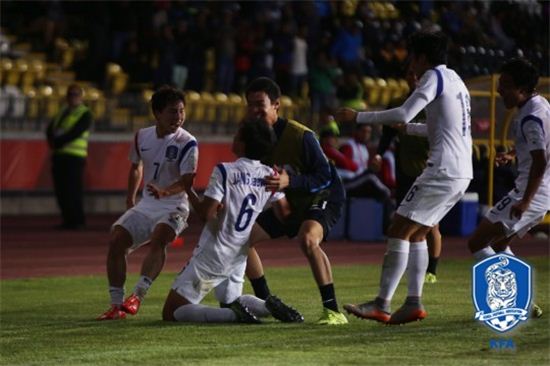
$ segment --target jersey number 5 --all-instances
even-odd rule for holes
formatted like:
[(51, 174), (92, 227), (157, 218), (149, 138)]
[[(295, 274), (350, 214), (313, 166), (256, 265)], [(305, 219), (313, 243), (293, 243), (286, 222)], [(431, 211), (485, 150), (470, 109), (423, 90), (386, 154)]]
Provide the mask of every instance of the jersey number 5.
[(254, 212), (252, 208), (248, 206), (255, 204), (258, 198), (253, 194), (248, 194), (244, 199), (239, 212), (235, 225), (235, 231), (241, 232), (245, 230), (249, 225)]

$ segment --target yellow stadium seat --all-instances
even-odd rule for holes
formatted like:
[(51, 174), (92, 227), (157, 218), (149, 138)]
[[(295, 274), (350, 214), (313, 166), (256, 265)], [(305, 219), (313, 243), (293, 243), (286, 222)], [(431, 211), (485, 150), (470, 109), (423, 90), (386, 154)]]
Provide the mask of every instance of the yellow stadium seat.
[(283, 117), (288, 119), (292, 119), (294, 115), (293, 110), (293, 103), (292, 99), (288, 96), (284, 95), (282, 95), (280, 99), (280, 112)]

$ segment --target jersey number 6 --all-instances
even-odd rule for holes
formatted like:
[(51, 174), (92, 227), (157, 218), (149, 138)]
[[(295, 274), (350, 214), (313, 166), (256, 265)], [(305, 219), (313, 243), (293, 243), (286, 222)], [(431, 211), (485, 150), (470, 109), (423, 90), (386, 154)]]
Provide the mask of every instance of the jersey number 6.
[(255, 204), (257, 200), (256, 196), (253, 194), (248, 194), (244, 199), (239, 212), (235, 225), (235, 231), (241, 232), (245, 230), (249, 225), (254, 212), (252, 208), (248, 206)]

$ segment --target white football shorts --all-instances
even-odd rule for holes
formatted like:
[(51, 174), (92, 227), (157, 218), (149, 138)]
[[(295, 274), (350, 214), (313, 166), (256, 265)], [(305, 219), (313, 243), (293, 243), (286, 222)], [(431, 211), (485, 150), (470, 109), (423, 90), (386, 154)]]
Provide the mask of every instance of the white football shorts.
[(522, 214), (521, 218), (514, 217), (510, 218), (510, 211), (511, 207), (522, 199), (524, 193), (514, 188), (487, 212), (486, 217), (491, 223), (502, 223), (506, 231), (506, 236), (509, 237), (516, 234), (521, 238), (532, 228), (538, 224), (543, 219), (549, 208), (549, 197), (535, 194), (527, 210)]
[(197, 304), (201, 302), (208, 293), (214, 289), (216, 299), (220, 302), (228, 304), (233, 302), (242, 294), (246, 264), (246, 260), (236, 265), (231, 273), (227, 274), (223, 274), (213, 273), (201, 265), (200, 261), (193, 257), (176, 278), (173, 283), (171, 288), (186, 299), (193, 304)]
[(441, 177), (428, 176), (422, 173), (415, 181), (400, 204), (396, 213), (417, 223), (430, 227), (438, 224), (441, 220), (462, 197), (470, 183), (470, 179)]
[(187, 220), (189, 212), (181, 208), (156, 206), (148, 205), (140, 205), (141, 202), (127, 211), (112, 225), (112, 229), (118, 225), (126, 229), (131, 235), (133, 243), (130, 249), (135, 250), (147, 242), (150, 238), (156, 226), (161, 223), (166, 224), (172, 228), (177, 236), (187, 227)]

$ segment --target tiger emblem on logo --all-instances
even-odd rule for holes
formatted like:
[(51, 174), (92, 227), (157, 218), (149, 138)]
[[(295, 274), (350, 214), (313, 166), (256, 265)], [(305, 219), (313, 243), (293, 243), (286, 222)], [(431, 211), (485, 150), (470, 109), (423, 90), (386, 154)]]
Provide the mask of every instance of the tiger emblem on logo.
[(506, 257), (501, 257), (499, 262), (488, 267), (485, 273), (485, 277), (488, 285), (487, 296), (487, 303), (493, 312), (494, 311), (506, 308), (515, 307), (516, 303), (517, 289), (517, 285), (515, 273), (510, 270), (505, 268), (509, 262)]

